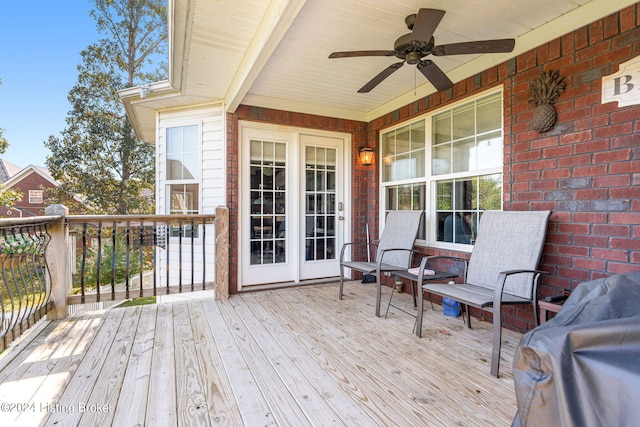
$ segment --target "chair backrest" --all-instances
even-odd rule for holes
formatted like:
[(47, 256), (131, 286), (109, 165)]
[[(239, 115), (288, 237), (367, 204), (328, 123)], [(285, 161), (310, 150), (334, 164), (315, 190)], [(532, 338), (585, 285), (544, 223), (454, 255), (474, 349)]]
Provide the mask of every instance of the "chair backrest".
[(407, 249), (407, 251), (395, 251), (384, 254), (383, 263), (406, 268), (410, 267), (411, 255), (410, 250), (412, 250), (414, 245), (423, 213), (422, 211), (391, 211), (387, 215), (383, 232), (378, 245), (377, 257), (386, 249)]
[[(521, 269), (537, 269), (545, 240), (548, 219), (551, 211), (485, 211), (481, 216), (478, 228), (478, 235), (469, 261), (467, 273), (467, 283), (494, 289), (500, 272), (508, 270)], [(531, 299), (532, 295), (533, 274), (518, 274), (509, 277), (505, 284), (504, 292)]]

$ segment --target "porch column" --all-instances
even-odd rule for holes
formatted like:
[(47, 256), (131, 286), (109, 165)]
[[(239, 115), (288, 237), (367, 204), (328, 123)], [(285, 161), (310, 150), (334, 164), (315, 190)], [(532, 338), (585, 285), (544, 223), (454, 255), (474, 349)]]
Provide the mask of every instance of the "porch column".
[(227, 207), (223, 206), (216, 207), (215, 220), (215, 299), (218, 300), (229, 299), (229, 212)]
[(67, 207), (60, 204), (45, 207), (45, 215), (52, 216), (60, 216), (59, 219), (50, 223), (47, 230), (51, 237), (45, 252), (45, 257), (49, 271), (47, 278), (51, 292), (51, 300), (54, 309), (47, 314), (48, 318), (53, 320), (65, 318), (69, 314), (67, 301), (72, 282), (71, 272), (69, 268), (68, 245), (69, 232), (66, 222), (66, 217), (69, 212)]

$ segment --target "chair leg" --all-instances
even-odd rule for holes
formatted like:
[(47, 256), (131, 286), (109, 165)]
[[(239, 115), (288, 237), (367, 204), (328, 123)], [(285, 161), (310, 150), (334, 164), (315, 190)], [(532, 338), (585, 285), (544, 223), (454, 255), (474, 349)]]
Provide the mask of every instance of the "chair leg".
[(340, 273), (339, 292), (339, 300), (342, 300), (343, 298), (343, 287), (344, 273), (344, 269), (343, 265), (340, 265)]
[(466, 312), (466, 319), (464, 319), (467, 327), (468, 328), (469, 328), (470, 330), (471, 326), (470, 309), (468, 305), (464, 304), (462, 306), (463, 311)]
[(494, 307), (493, 316), (493, 346), (491, 364), (491, 375), (498, 378), (499, 366), (500, 362), (501, 344), (501, 306), (499, 303), (498, 307)]
[(376, 308), (375, 315), (380, 318), (381, 298), (381, 275), (379, 270), (377, 271), (376, 272), (376, 285), (377, 289), (376, 296)]
[(410, 280), (409, 281), (409, 285), (410, 283), (412, 293), (413, 301), (413, 305), (414, 309), (417, 308), (417, 299), (416, 290), (414, 287), (414, 282)]
[(424, 296), (422, 286), (419, 282), (417, 285), (418, 301), (418, 309), (415, 326), (415, 333), (417, 337), (421, 338), (422, 325), (423, 321), (424, 301)]
[(391, 293), (386, 310), (385, 315), (385, 320), (387, 317), (388, 313), (395, 290), (395, 285), (392, 289)]

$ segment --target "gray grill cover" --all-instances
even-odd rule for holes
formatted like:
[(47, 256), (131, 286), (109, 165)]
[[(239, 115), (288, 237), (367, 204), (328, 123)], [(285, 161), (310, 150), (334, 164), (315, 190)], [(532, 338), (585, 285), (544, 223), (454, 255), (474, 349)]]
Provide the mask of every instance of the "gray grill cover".
[(640, 271), (582, 283), (576, 288), (556, 317), (526, 334), (522, 338), (514, 359), (513, 371), (518, 408), (518, 413), (513, 421), (513, 426), (625, 426), (640, 425)]

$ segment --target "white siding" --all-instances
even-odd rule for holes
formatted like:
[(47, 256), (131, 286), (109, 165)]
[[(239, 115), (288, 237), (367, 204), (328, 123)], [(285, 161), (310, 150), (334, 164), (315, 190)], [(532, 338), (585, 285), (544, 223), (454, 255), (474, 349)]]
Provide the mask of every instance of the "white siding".
[[(156, 166), (156, 214), (169, 214), (166, 175), (166, 128), (199, 124), (200, 134), (200, 168), (198, 177), (200, 214), (214, 214), (216, 207), (226, 205), (226, 165), (225, 117), (222, 103), (185, 109), (159, 112), (157, 117)], [(215, 237), (213, 225), (208, 225), (206, 231), (206, 282), (213, 282), (215, 278)], [(170, 266), (169, 285), (178, 285), (179, 277), (179, 247), (177, 238), (172, 238), (169, 251)], [(194, 247), (194, 254), (195, 283), (202, 283), (202, 229)], [(183, 239), (182, 272), (182, 284), (191, 283), (191, 262), (189, 245), (185, 243)], [(166, 285), (166, 250), (159, 249), (159, 258), (160, 284)]]

